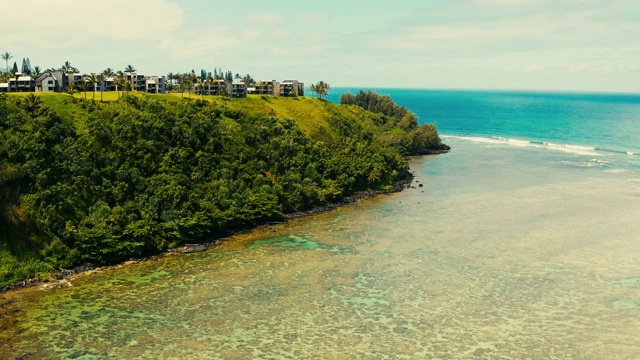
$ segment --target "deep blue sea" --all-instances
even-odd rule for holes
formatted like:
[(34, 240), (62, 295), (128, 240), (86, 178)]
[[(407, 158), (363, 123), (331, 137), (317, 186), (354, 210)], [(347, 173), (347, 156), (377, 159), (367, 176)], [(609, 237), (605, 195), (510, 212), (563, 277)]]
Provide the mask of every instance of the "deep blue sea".
[[(407, 108), (418, 116), (421, 122), (435, 123), (445, 142), (452, 137), (488, 144), (536, 148), (545, 148), (550, 151), (557, 151), (590, 157), (592, 164), (611, 170), (617, 169), (640, 172), (640, 94), (616, 94), (502, 91), (428, 90), (406, 89), (371, 89), (381, 94), (390, 95), (395, 102)], [(336, 88), (329, 95), (329, 100), (338, 103), (340, 95), (349, 91), (355, 94), (360, 89)]]

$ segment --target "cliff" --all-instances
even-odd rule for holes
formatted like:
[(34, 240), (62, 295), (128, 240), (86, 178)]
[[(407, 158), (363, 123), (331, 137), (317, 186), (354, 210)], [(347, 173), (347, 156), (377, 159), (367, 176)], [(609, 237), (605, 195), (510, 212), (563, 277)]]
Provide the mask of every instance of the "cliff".
[(187, 100), (174, 95), (130, 94), (126, 100), (100, 102), (61, 94), (14, 94), (0, 99), (0, 285), (39, 275), (43, 277), (59, 268), (69, 268), (83, 263), (108, 264), (152, 254), (183, 244), (209, 240), (264, 222), (282, 219), (285, 215), (335, 203), (359, 191), (388, 188), (409, 174), (404, 155), (435, 152), (447, 149), (440, 141), (434, 126), (399, 125), (402, 120), (382, 113), (374, 113), (355, 105), (338, 105), (312, 98), (279, 98), (254, 96), (244, 99), (193, 96)]

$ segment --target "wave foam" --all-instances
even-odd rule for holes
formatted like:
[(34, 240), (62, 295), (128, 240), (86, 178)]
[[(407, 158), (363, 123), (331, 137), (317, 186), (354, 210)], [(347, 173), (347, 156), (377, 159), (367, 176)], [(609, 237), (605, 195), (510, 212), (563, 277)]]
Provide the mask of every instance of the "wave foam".
[(547, 143), (543, 143), (543, 144), (553, 150), (561, 151), (571, 153), (582, 155), (597, 156), (601, 156), (601, 154), (597, 152), (595, 147), (590, 147), (571, 145), (563, 144)]
[(525, 147), (542, 148), (581, 155), (596, 156), (603, 156), (598, 152), (597, 152), (595, 147), (591, 147), (563, 144), (559, 144), (544, 142), (539, 142), (499, 137), (484, 137), (462, 136), (451, 136), (450, 138), (475, 142), (480, 143), (494, 144), (521, 147)]

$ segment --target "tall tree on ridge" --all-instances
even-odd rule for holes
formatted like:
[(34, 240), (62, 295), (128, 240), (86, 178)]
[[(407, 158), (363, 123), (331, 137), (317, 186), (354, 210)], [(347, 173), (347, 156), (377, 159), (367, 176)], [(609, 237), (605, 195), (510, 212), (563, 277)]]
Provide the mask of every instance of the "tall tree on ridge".
[(89, 83), (93, 85), (93, 96), (92, 100), (95, 101), (95, 95), (97, 84), (99, 81), (100, 80), (97, 74), (93, 73), (86, 78)]
[(75, 88), (74, 84), (70, 84), (65, 88), (64, 92), (68, 93), (72, 98), (73, 96), (73, 95), (76, 91), (76, 86)]
[(184, 92), (187, 91), (189, 92), (189, 99), (190, 97), (190, 93), (192, 85), (192, 81), (191, 74), (187, 73), (180, 75), (179, 84), (179, 91), (180, 89), (182, 95), (182, 99), (184, 99)]
[(124, 71), (125, 73), (129, 73), (130, 79), (131, 84), (133, 89), (133, 72), (134, 74), (137, 70), (131, 65), (127, 65), (127, 66)]
[(117, 95), (119, 100), (120, 98), (120, 94), (119, 89), (122, 89), (123, 93), (122, 95), (124, 99), (124, 89), (126, 82), (126, 78), (123, 72), (124, 71), (119, 70), (116, 74), (115, 84)]
[[(104, 76), (103, 83), (103, 91), (105, 90), (106, 86), (106, 82), (108, 78), (112, 78), (112, 80), (114, 80), (113, 78), (115, 74), (112, 68), (107, 68), (102, 72), (103, 78)], [(102, 93), (101, 95), (101, 102), (102, 100)]]
[(317, 88), (315, 84), (310, 84), (309, 87), (309, 91), (312, 93), (316, 93), (317, 95)]
[(247, 86), (256, 85), (256, 83), (254, 79), (252, 78), (250, 74), (246, 74), (242, 79), (242, 80)]
[(32, 69), (31, 67), (29, 58), (24, 58), (23, 57), (21, 69), (22, 67), (22, 73), (26, 75), (30, 75), (32, 73)]
[(101, 102), (103, 101), (104, 83), (106, 79), (105, 75), (102, 73), (98, 74), (97, 74), (96, 78), (98, 83), (100, 83), (101, 101)]
[(31, 93), (21, 101), (20, 106), (29, 112), (32, 117), (35, 113), (43, 104), (43, 103), (39, 96), (37, 96), (33, 93)]
[(59, 70), (64, 72), (67, 73), (77, 73), (79, 72), (78, 68), (75, 67), (71, 65), (72, 64), (68, 61), (65, 61), (65, 62), (61, 68)]
[(86, 101), (87, 99), (88, 80), (89, 79), (85, 78), (84, 78), (83, 80), (79, 82), (79, 89), (84, 92), (84, 97)]
[(201, 98), (204, 99), (204, 92), (205, 82), (199, 78), (197, 78), (195, 84), (196, 88), (200, 90)]
[(14, 57), (8, 52), (6, 52), (1, 55), (2, 60), (5, 60), (6, 68), (6, 72), (9, 72), (8, 61)]
[(209, 73), (207, 79), (206, 79), (208, 95), (213, 95), (211, 92), (211, 87), (215, 79), (211, 73)]

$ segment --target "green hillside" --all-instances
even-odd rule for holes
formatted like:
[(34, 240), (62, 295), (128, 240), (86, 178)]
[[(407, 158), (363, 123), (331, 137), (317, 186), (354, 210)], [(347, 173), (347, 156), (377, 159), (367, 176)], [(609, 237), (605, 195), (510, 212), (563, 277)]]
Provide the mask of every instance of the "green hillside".
[(119, 100), (115, 93), (100, 95), (77, 93), (73, 97), (67, 94), (11, 94), (0, 97), (0, 285), (84, 263), (107, 264), (156, 253), (179, 244), (213, 239), (294, 212), (337, 201), (359, 190), (385, 188), (407, 175), (408, 167), (403, 155), (444, 149), (433, 125), (417, 126), (417, 122), (368, 111), (357, 105), (335, 105), (320, 99), (253, 96), (243, 99), (216, 97), (183, 96), (179, 94), (156, 95), (128, 94), (126, 100)]

